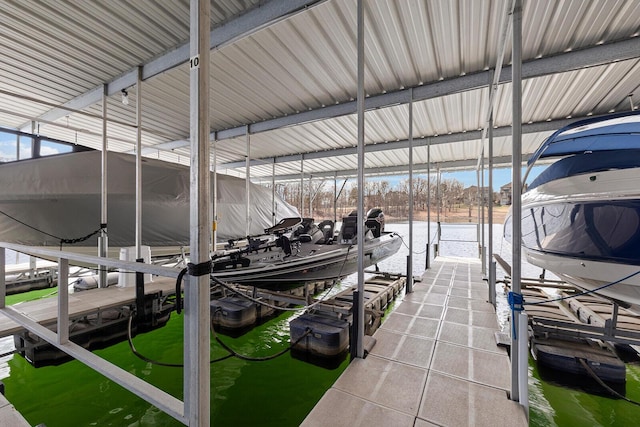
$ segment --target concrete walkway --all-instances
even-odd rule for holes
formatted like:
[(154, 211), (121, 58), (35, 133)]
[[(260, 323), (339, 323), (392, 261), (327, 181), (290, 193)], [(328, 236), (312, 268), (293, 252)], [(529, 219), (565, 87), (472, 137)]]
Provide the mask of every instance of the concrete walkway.
[(0, 394), (0, 426), (13, 427), (30, 427), (30, 425), (14, 407), (7, 400), (4, 395)]
[(421, 283), (416, 283), (412, 294), (406, 295), (401, 303), (385, 320), (374, 336), (378, 341), (367, 358), (354, 360), (322, 398), (303, 422), (303, 426), (377, 426), (412, 427), (436, 426), (515, 427), (528, 425), (524, 409), (519, 404), (508, 399), (507, 393), (510, 388), (510, 363), (506, 351), (495, 344), (494, 332), (499, 329), (494, 309), (487, 301), (487, 284), (482, 279), (480, 262), (470, 259), (438, 258), (424, 275)]

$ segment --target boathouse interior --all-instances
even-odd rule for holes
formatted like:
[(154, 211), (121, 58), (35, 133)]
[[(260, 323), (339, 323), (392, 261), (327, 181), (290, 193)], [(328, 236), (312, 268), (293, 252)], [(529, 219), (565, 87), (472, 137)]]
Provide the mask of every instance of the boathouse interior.
[[(550, 134), (575, 120), (637, 109), (640, 99), (640, 2), (632, 0), (571, 1), (469, 0), (289, 0), (138, 0), (132, 1), (0, 0), (0, 131), (27, 139), (30, 135), (99, 150), (131, 154), (214, 170), (260, 183), (405, 174), (437, 167), (442, 171), (475, 170), (487, 160), (496, 168), (524, 163)], [(208, 300), (207, 288), (185, 291), (186, 302), (197, 309), (185, 316), (185, 340), (192, 349), (185, 373), (185, 402), (151, 391), (143, 380), (132, 379), (140, 394), (186, 425), (208, 425)], [(194, 121), (194, 110), (208, 105), (207, 149), (195, 153), (193, 141), (204, 120)], [(198, 238), (190, 250), (196, 267), (210, 261), (208, 239)], [(194, 77), (206, 63), (209, 94), (193, 90)], [(2, 161), (29, 158), (37, 147), (17, 147), (16, 153), (1, 153)], [(521, 49), (513, 49), (512, 16), (521, 17)], [(122, 383), (129, 381), (88, 357), (91, 366)], [(197, 35), (193, 30), (204, 2), (209, 20)], [(194, 54), (192, 48), (203, 34), (208, 35), (207, 51)], [(514, 125), (514, 98), (519, 100), (521, 118)], [(197, 226), (206, 215), (207, 205), (197, 213)], [(160, 270), (144, 265), (140, 272), (152, 274)], [(209, 277), (199, 274), (198, 282), (208, 286)], [(511, 138), (514, 128), (520, 129), (522, 138)], [(193, 192), (208, 202), (209, 193)], [(104, 264), (118, 269), (115, 261)]]

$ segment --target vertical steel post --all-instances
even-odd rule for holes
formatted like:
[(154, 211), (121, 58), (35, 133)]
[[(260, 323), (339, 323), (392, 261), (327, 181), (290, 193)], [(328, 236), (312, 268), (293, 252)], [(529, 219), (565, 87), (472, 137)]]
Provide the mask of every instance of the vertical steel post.
[[(522, 40), (522, 0), (514, 0), (514, 8), (512, 17), (513, 23), (512, 86), (512, 211), (512, 234), (513, 238), (512, 253), (512, 292), (519, 294), (521, 290), (521, 191), (522, 137), (521, 133), (522, 111), (522, 79), (521, 70), (522, 64), (521, 60)], [(523, 379), (519, 377), (521, 371), (518, 366), (519, 360), (519, 353), (522, 349), (521, 343), (527, 344), (526, 337), (516, 335), (511, 337), (511, 355), (512, 377), (511, 400), (520, 401), (519, 384)], [(513, 314), (512, 319), (514, 332), (519, 330), (519, 316)]]
[(313, 195), (312, 184), (312, 176), (310, 173), (309, 178), (308, 186), (309, 198), (309, 217), (313, 217), (313, 209), (312, 211), (313, 204), (313, 200), (315, 197), (314, 193)]
[(275, 185), (276, 163), (276, 159), (274, 156), (272, 166), (272, 179), (271, 183), (272, 187), (272, 225), (276, 225), (276, 192)]
[[(494, 237), (493, 228), (494, 223), (493, 222), (493, 112), (492, 112), (489, 119), (488, 138), (488, 161), (489, 171), (488, 181), (489, 191), (491, 195), (491, 200), (488, 207), (488, 254), (489, 274), (488, 278), (489, 284), (489, 300), (495, 308), (496, 300), (495, 288), (496, 282), (496, 265), (493, 259), (493, 241)], [(489, 90), (494, 90), (493, 84)]]
[[(484, 146), (482, 151), (481, 168), (480, 167), (481, 174), (481, 186), (480, 198), (481, 202), (480, 205), (481, 213), (480, 217), (481, 229), (481, 249), (480, 253), (482, 262), (482, 274), (486, 277), (487, 272), (486, 263), (486, 253), (485, 230), (485, 202), (484, 198), (485, 190), (485, 184), (484, 177), (485, 173), (484, 162)], [(488, 203), (492, 203), (491, 202), (492, 197), (490, 193)]]
[(211, 215), (212, 220), (211, 225), (212, 232), (211, 241), (211, 250), (214, 251), (217, 249), (217, 227), (218, 223), (217, 212), (217, 196), (218, 192), (217, 173), (217, 139), (212, 140), (213, 150), (212, 157), (213, 163), (212, 180), (211, 184), (212, 188), (211, 197)]
[(0, 247), (0, 308), (4, 308), (6, 304), (6, 282), (5, 278), (6, 270), (6, 251), (4, 247)]
[(436, 180), (436, 192), (437, 214), (437, 240), (436, 249), (434, 252), (434, 257), (439, 255), (440, 251), (441, 229), (440, 211), (442, 203), (441, 204), (440, 183), (441, 176), (440, 173), (440, 167), (438, 163), (436, 166), (436, 171), (437, 175)]
[(246, 229), (246, 236), (250, 235), (251, 222), (250, 203), (250, 158), (251, 154), (250, 141), (250, 132), (248, 124), (246, 127), (246, 145), (245, 168), (245, 186), (246, 204), (245, 209)]
[(300, 192), (299, 190), (300, 198), (300, 218), (304, 217), (304, 190), (303, 192), (304, 186), (304, 157), (302, 157), (301, 160), (300, 170), (301, 174), (300, 181)]
[[(107, 102), (108, 94), (107, 92), (108, 86), (104, 83), (102, 97), (102, 142), (101, 165), (102, 180), (101, 185), (101, 231), (98, 240), (99, 247), (98, 250), (98, 256), (103, 257), (107, 257), (108, 253), (108, 239), (106, 226), (107, 222), (107, 184), (108, 180), (107, 167), (107, 156), (108, 152), (107, 133)], [(98, 285), (101, 288), (105, 288), (108, 286), (107, 277), (107, 271), (105, 266), (99, 266)]]
[(408, 214), (409, 218), (409, 253), (407, 257), (407, 270), (406, 293), (413, 293), (413, 268), (412, 264), (413, 258), (413, 215), (414, 205), (413, 182), (413, 88), (410, 89), (409, 114), (409, 183), (409, 210)]
[(430, 156), (431, 138), (428, 138), (427, 143), (427, 234), (426, 257), (426, 269), (429, 269), (431, 265), (431, 256), (430, 252), (431, 240), (431, 171), (431, 160)]
[(337, 221), (337, 202), (338, 198), (337, 189), (337, 171), (335, 171), (334, 174), (334, 187), (333, 208), (333, 217), (334, 225)]
[[(190, 123), (191, 174), (190, 203), (190, 248), (191, 262), (199, 266), (210, 262), (209, 248), (210, 240), (210, 154), (209, 135), (210, 131), (209, 118), (210, 40), (210, 0), (190, 0)], [(185, 416), (188, 420), (188, 426), (210, 426), (210, 387), (209, 292), (210, 274), (195, 274), (190, 270), (185, 286), (184, 357), (185, 362), (184, 375)]]
[(358, 185), (357, 228), (357, 277), (358, 281), (357, 286), (358, 291), (357, 300), (355, 298), (357, 313), (353, 313), (357, 318), (357, 332), (355, 336), (356, 357), (363, 358), (364, 354), (363, 342), (364, 338), (364, 247), (364, 169), (365, 156), (364, 143), (365, 120), (364, 109), (365, 96), (364, 87), (364, 19), (363, 0), (357, 0), (357, 78), (358, 82), (357, 95), (357, 134), (358, 144), (357, 148), (358, 168), (357, 181)]
[[(518, 352), (519, 359), (518, 363), (519, 377), (519, 403), (526, 408), (529, 408), (528, 389), (528, 353), (527, 349), (528, 335), (528, 316), (524, 310), (516, 315), (519, 317), (518, 326), (518, 335), (520, 343), (520, 348)], [(524, 412), (528, 414), (528, 410)], [(523, 348), (522, 343), (525, 343)]]
[(142, 114), (142, 68), (140, 65), (137, 70), (136, 97), (136, 207), (135, 220), (136, 234), (135, 238), (136, 254), (136, 259), (142, 258), (141, 248), (142, 242), (142, 153), (141, 128)]
[(60, 258), (58, 260), (58, 308), (57, 331), (57, 344), (66, 344), (69, 340), (69, 296), (68, 287), (69, 267), (69, 263), (68, 259)]

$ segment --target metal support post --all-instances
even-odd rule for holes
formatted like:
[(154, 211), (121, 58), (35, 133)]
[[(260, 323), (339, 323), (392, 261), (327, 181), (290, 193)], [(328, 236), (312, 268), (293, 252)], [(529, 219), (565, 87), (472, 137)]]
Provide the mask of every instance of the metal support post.
[(427, 232), (426, 255), (426, 269), (429, 269), (431, 265), (431, 258), (429, 249), (431, 244), (431, 172), (430, 174), (431, 163), (430, 154), (431, 140), (432, 139), (428, 138), (427, 143)]
[(357, 232), (357, 276), (358, 280), (357, 284), (358, 294), (357, 313), (354, 313), (354, 321), (357, 316), (357, 332), (355, 335), (356, 357), (363, 358), (364, 354), (363, 342), (364, 338), (364, 236), (364, 170), (365, 166), (364, 133), (365, 129), (364, 124), (364, 105), (365, 101), (364, 82), (364, 19), (363, 0), (357, 0), (357, 78), (358, 82), (357, 95), (357, 116), (358, 144), (357, 148), (358, 168), (357, 180), (358, 186), (358, 196), (357, 219), (358, 223)]
[[(140, 272), (135, 272), (135, 291), (136, 313), (136, 320), (139, 324), (145, 321), (145, 306), (144, 301), (145, 297), (144, 282), (144, 274)], [(144, 258), (137, 258), (136, 262), (144, 263)]]
[(352, 359), (359, 357), (358, 352), (358, 331), (360, 330), (359, 317), (357, 314), (359, 312), (360, 294), (358, 290), (354, 290), (352, 298), (353, 303), (352, 308), (352, 319), (350, 338), (351, 336), (350, 349), (350, 355)]
[(250, 179), (251, 175), (250, 174), (250, 158), (251, 154), (250, 131), (248, 124), (246, 127), (246, 149), (245, 164), (245, 194), (246, 198), (245, 202), (246, 236), (250, 236), (251, 222), (251, 213), (250, 209), (251, 207), (250, 184), (251, 186)]
[(496, 261), (490, 261), (489, 264), (488, 286), (489, 288), (489, 301), (495, 309), (496, 305)]
[(409, 217), (409, 254), (407, 257), (407, 267), (406, 290), (407, 293), (413, 293), (413, 270), (412, 266), (413, 250), (413, 218), (414, 204), (413, 181), (413, 89), (410, 89), (409, 116), (409, 177), (409, 209), (408, 213)]
[[(512, 234), (513, 238), (512, 253), (512, 292), (520, 295), (521, 289), (521, 192), (522, 134), (521, 130), (522, 116), (522, 77), (521, 73), (522, 65), (522, 0), (514, 0), (514, 9), (512, 15), (513, 24), (512, 85), (512, 201)], [(519, 384), (527, 380), (520, 376), (522, 371), (518, 367), (520, 359), (519, 354), (522, 347), (516, 336), (512, 336), (511, 343), (511, 372), (512, 376), (511, 399), (515, 401), (520, 401), (520, 389)], [(518, 332), (520, 316), (513, 316), (512, 322), (516, 322), (513, 329)], [(526, 336), (519, 335), (521, 341), (523, 341), (526, 349)]]
[(426, 256), (425, 263), (425, 269), (429, 269), (430, 267), (430, 244), (427, 240), (425, 251)]
[(4, 247), (0, 247), (0, 308), (4, 308), (6, 303), (6, 280), (5, 276), (6, 272), (6, 251)]
[(141, 139), (142, 119), (142, 67), (139, 65), (137, 72), (136, 95), (136, 191), (135, 224), (136, 229), (135, 233), (136, 259), (142, 258), (142, 252), (141, 248), (142, 242), (142, 152), (142, 143)]
[(210, 127), (209, 88), (210, 72), (210, 0), (190, 0), (190, 7), (190, 139), (191, 161), (190, 218), (190, 247), (191, 261), (198, 271), (190, 271), (186, 278), (185, 288), (184, 351), (184, 400), (185, 416), (189, 426), (209, 427), (210, 423), (210, 383), (209, 286), (210, 278), (204, 268), (207, 264), (210, 270), (210, 258), (209, 249), (211, 224), (210, 215), (210, 143), (209, 139)]
[[(106, 224), (107, 224), (107, 184), (108, 180), (107, 167), (107, 156), (108, 152), (107, 135), (107, 109), (108, 85), (104, 83), (102, 97), (102, 142), (101, 165), (102, 178), (101, 189), (101, 230), (98, 239), (98, 256), (106, 258), (108, 255), (108, 240)], [(106, 267), (99, 265), (98, 283), (98, 287), (105, 288), (108, 286), (107, 273)]]
[(528, 338), (528, 318), (526, 312), (522, 311), (517, 316), (519, 319), (518, 335), (519, 339), (519, 349), (518, 353), (519, 357), (518, 365), (519, 369), (519, 403), (526, 408), (529, 408), (528, 395), (528, 356), (529, 354), (527, 350)]
[(276, 191), (275, 186), (276, 164), (276, 159), (274, 156), (272, 166), (272, 179), (271, 183), (272, 187), (272, 226), (276, 224)]
[(56, 336), (57, 338), (57, 344), (66, 344), (69, 340), (69, 294), (68, 290), (69, 264), (69, 260), (61, 257), (58, 261), (58, 311), (57, 328), (58, 332)]

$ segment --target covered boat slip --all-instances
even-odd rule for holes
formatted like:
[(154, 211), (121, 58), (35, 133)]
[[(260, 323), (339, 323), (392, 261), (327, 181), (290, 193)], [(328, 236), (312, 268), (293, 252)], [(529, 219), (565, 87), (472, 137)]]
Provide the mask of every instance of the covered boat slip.
[(509, 358), (505, 349), (497, 346), (494, 335), (499, 329), (494, 308), (487, 300), (487, 285), (482, 279), (480, 262), (472, 259), (438, 257), (433, 263), (432, 268), (424, 273), (422, 282), (416, 283), (412, 293), (405, 296), (403, 301), (385, 320), (374, 336), (377, 341), (366, 359), (354, 359), (335, 384), (325, 394), (302, 424), (306, 426), (424, 426), (436, 425), (475, 426), (524, 426), (528, 424), (525, 409), (516, 402), (509, 399), (510, 375)]

